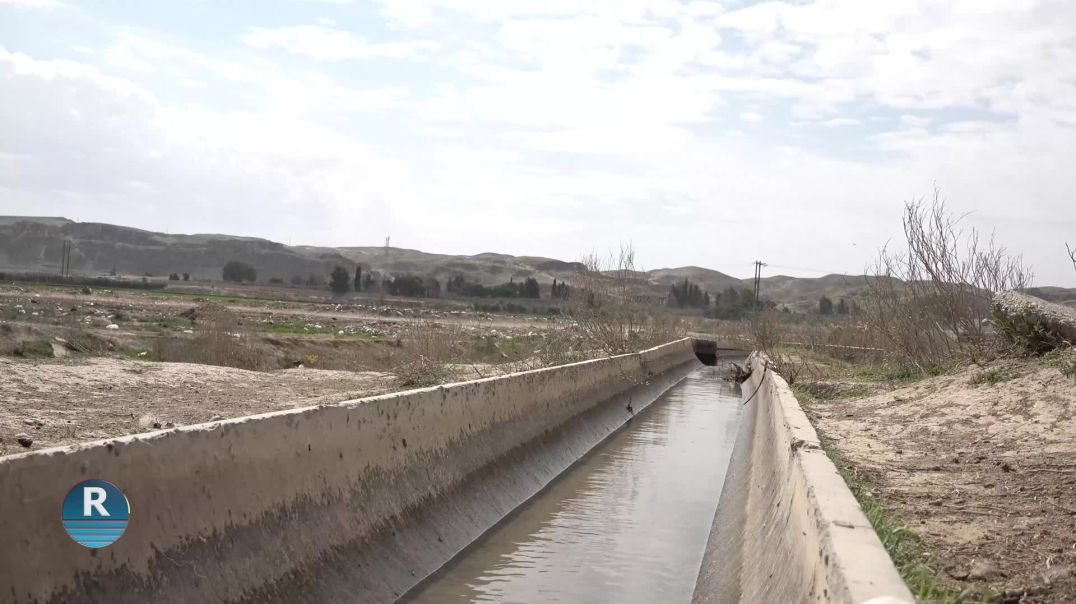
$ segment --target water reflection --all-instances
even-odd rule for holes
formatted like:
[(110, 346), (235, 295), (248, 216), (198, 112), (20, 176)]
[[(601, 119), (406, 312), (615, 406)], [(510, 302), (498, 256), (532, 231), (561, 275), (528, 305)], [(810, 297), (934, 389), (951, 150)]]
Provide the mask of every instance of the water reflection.
[(669, 602), (689, 602), (735, 438), (740, 409), (738, 388), (719, 379), (716, 367), (703, 367), (696, 371), (635, 418), (630, 426), (452, 563), (450, 567), (412, 596), (412, 601), (427, 603), (462, 602)]

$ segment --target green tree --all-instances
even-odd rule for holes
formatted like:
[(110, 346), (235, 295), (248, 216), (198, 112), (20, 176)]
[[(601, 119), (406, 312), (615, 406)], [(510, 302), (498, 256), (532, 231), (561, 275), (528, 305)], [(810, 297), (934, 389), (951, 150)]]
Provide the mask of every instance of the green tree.
[(826, 316), (832, 315), (834, 311), (834, 306), (832, 301), (828, 297), (823, 295), (819, 300), (819, 314)]
[(559, 299), (567, 299), (569, 292), (569, 285), (565, 282), (558, 282), (555, 278), (551, 288), (551, 297)]
[(529, 277), (524, 281), (523, 292), (524, 297), (536, 299), (540, 298), (540, 286), (536, 279)]
[(362, 290), (362, 270), (361, 265), (357, 265), (355, 271), (353, 283), (354, 291), (358, 292)]
[(743, 288), (740, 292), (739, 296), (740, 306), (742, 310), (753, 310), (756, 305), (755, 295), (751, 288)]
[(331, 273), (330, 287), (333, 292), (340, 294), (346, 293), (352, 290), (352, 285), (349, 273), (343, 266), (336, 266)]
[[(420, 276), (412, 274), (403, 274), (399, 275), (395, 275), (391, 281), (386, 282), (386, 287), (390, 295), (410, 297), (434, 297), (440, 293), (440, 284), (434, 279), (425, 279)], [(436, 284), (436, 291), (434, 291), (434, 284)]]
[(253, 282), (257, 280), (257, 272), (251, 265), (237, 260), (231, 260), (223, 267), (222, 274), (223, 280), (240, 283), (245, 282)]
[(844, 298), (841, 298), (837, 304), (836, 311), (838, 315), (845, 315), (849, 314), (850, 309), (848, 304)]

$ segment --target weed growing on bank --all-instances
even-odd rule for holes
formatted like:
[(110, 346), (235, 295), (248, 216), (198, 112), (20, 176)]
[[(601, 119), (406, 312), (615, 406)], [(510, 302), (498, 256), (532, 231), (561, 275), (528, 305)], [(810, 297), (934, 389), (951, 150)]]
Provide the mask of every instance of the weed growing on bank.
[(1011, 380), (1019, 376), (1012, 369), (1003, 367), (995, 367), (983, 371), (976, 374), (969, 379), (969, 384), (973, 386), (986, 385), (994, 385)]
[[(822, 447), (857, 500), (903, 579), (919, 602), (934, 604), (957, 604), (969, 601), (966, 596), (945, 587), (939, 579), (938, 572), (926, 563), (922, 544), (919, 537), (898, 519), (887, 513), (883, 506), (860, 480), (857, 471), (844, 461), (829, 440), (820, 435)], [(993, 602), (997, 597), (991, 592), (981, 594), (981, 602)]]

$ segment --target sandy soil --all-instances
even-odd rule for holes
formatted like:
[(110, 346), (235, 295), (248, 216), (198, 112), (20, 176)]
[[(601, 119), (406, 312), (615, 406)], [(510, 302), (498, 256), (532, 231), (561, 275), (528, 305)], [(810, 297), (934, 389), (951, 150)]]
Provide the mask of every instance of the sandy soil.
[(335, 402), (392, 391), (398, 383), (392, 374), (299, 368), (267, 372), (258, 372), (198, 364), (144, 362), (110, 358), (83, 358), (67, 360), (25, 360), (0, 357), (0, 456), (28, 450), (15, 440), (20, 433), (29, 436), (35, 449), (147, 431), (169, 424), (181, 425), (297, 407)]
[(1041, 361), (1005, 361), (990, 366), (1011, 379), (995, 384), (971, 382), (985, 369), (973, 368), (862, 398), (814, 403), (806, 407), (821, 433), (834, 441), (836, 447), (885, 506), (922, 538), (932, 566), (957, 590), (993, 588), (1006, 593), (1005, 602), (1076, 602), (1076, 381)]

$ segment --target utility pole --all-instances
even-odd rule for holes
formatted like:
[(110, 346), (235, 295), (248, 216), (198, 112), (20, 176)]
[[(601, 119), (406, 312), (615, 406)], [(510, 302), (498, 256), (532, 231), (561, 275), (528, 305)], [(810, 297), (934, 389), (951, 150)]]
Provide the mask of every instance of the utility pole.
[(756, 311), (760, 306), (759, 296), (760, 290), (761, 267), (767, 266), (764, 262), (755, 260), (754, 265), (755, 265), (753, 294), (754, 304)]

